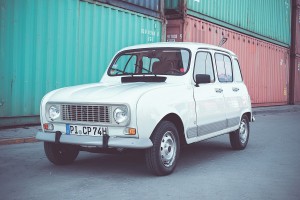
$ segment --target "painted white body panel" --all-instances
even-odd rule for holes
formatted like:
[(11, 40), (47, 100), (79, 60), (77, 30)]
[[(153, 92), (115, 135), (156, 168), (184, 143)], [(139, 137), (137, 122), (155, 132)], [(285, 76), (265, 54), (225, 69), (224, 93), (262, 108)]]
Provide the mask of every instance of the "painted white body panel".
[[(225, 49), (209, 45), (193, 43), (158, 43), (154, 44), (139, 45), (122, 49), (122, 51), (132, 49), (158, 47), (177, 47), (186, 48), (191, 51), (190, 69), (185, 75), (179, 76), (175, 76), (167, 75), (166, 81), (158, 83), (148, 82), (122, 83), (120, 76), (112, 77), (105, 73), (99, 83), (81, 85), (77, 86), (58, 89), (47, 94), (43, 99), (41, 103), (41, 124), (50, 123), (54, 125), (54, 130), (50, 131), (44, 131), (37, 134), (37, 139), (45, 141), (55, 141), (55, 132), (58, 131), (63, 135), (60, 142), (88, 146), (97, 146), (101, 147), (103, 143), (96, 141), (97, 137), (91, 138), (87, 136), (75, 136), (69, 137), (66, 135), (66, 123), (52, 121), (47, 118), (46, 111), (46, 105), (53, 103), (104, 105), (126, 105), (129, 109), (130, 120), (125, 126), (101, 124), (96, 124), (99, 126), (107, 126), (110, 138), (109, 147), (132, 148), (148, 148), (152, 146), (150, 137), (158, 123), (167, 115), (172, 114), (179, 117), (183, 125), (183, 136), (188, 144), (206, 139), (238, 129), (239, 125), (237, 124), (204, 135), (200, 133), (201, 127), (222, 121), (229, 123), (228, 119), (237, 117), (240, 119), (244, 113), (250, 113), (252, 119), (251, 104), (247, 89), (244, 83), (230, 83), (225, 85), (218, 82), (200, 85), (196, 88), (193, 78), (194, 61), (196, 53), (199, 49), (205, 49), (213, 54), (215, 50), (223, 52), (231, 56), (235, 56), (233, 53)], [(136, 135), (131, 135), (123, 134), (128, 127), (136, 129)], [(227, 93), (217, 94), (214, 89), (220, 87)], [(232, 92), (232, 87), (239, 87), (239, 92)], [(189, 131), (196, 131), (193, 137), (189, 137)], [(190, 136), (194, 134), (191, 132)], [(124, 142), (122, 145), (122, 138)]]

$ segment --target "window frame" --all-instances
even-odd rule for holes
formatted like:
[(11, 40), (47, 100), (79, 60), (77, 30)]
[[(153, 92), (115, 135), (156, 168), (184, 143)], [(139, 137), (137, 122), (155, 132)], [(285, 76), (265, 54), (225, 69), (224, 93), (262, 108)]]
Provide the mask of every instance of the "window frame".
[[(194, 82), (196, 82), (195, 77), (196, 66), (197, 58), (198, 53), (206, 53), (210, 55), (212, 67), (213, 77), (213, 81), (211, 80), (212, 82), (209, 83), (215, 83), (216, 81), (215, 71), (214, 67), (213, 56), (211, 52), (210, 51), (200, 50), (196, 52), (194, 62), (193, 74), (193, 78)], [(208, 73), (207, 75), (209, 75)]]
[[(240, 73), (241, 77), (241, 81), (236, 81), (236, 79), (234, 75), (233, 78), (234, 76), (234, 81), (240, 83), (240, 82), (244, 82), (244, 80), (243, 76), (239, 62), (237, 58), (233, 58), (233, 62), (236, 61), (238, 65), (238, 70)], [(233, 68), (233, 65), (232, 66)]]
[[(232, 83), (234, 82), (233, 69), (232, 59), (231, 56), (225, 53), (221, 52), (215, 52), (214, 55), (215, 60), (215, 64), (216, 68), (217, 76), (219, 83)], [(218, 68), (216, 56), (218, 54), (223, 56), (223, 61), (225, 65), (224, 57), (225, 57), (225, 56), (229, 58), (231, 65), (231, 74), (232, 80), (230, 81), (220, 81), (218, 70)], [(227, 75), (225, 66), (224, 64), (224, 68), (226, 77), (227, 77)]]
[[(161, 50), (159, 49), (168, 50), (185, 50), (187, 51), (189, 56), (187, 66), (185, 73), (181, 74), (157, 74), (155, 75), (168, 76), (182, 76), (186, 75), (189, 71), (191, 67), (190, 64), (191, 66), (192, 53), (190, 49), (182, 47), (151, 47), (147, 48), (137, 48), (125, 50), (121, 51), (114, 56), (112, 61), (110, 63), (108, 68), (107, 69), (107, 75), (111, 77), (124, 76), (128, 76), (128, 74), (120, 74), (112, 75), (110, 72), (110, 70), (113, 66), (115, 62), (119, 59), (120, 55), (132, 52), (140, 51), (155, 50)], [(136, 75), (148, 75), (146, 74), (133, 74)], [(150, 72), (149, 75), (151, 75)]]

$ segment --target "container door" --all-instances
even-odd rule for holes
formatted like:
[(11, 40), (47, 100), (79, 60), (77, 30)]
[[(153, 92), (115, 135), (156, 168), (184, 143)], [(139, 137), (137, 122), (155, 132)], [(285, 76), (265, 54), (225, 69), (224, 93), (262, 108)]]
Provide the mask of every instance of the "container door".
[(197, 74), (206, 74), (210, 75), (211, 79), (210, 83), (199, 84), (199, 87), (194, 86), (194, 97), (196, 104), (197, 123), (198, 129), (198, 136), (202, 136), (208, 134), (217, 132), (226, 128), (226, 118), (224, 101), (222, 89), (220, 84), (215, 79), (212, 57), (211, 53), (202, 51), (197, 53), (195, 62), (194, 71), (194, 81)]

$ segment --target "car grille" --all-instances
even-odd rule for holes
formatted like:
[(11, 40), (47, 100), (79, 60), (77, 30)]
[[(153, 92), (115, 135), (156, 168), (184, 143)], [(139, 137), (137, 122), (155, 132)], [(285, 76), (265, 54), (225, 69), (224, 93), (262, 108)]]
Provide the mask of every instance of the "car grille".
[(68, 121), (89, 122), (94, 122), (107, 123), (111, 123), (111, 106), (97, 105), (76, 105), (72, 104), (72, 105), (63, 104), (62, 107), (62, 118), (64, 121)]

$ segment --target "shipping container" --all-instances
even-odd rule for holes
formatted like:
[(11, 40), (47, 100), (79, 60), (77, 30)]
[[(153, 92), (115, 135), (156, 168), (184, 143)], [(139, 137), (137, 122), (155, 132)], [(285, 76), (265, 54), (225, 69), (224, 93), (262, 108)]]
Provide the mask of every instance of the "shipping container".
[(168, 20), (167, 25), (167, 41), (180, 42), (197, 42), (218, 45), (223, 38), (226, 38), (227, 40), (223, 47), (235, 52), (239, 59), (243, 74), (244, 79), (249, 91), (253, 105), (254, 106), (284, 105), (288, 103), (289, 58), (289, 49), (234, 31), (200, 19), (195, 18), (191, 16), (188, 16), (184, 19), (172, 20)]
[(181, 6), (184, 6), (180, 3), (184, 3), (183, 1), (179, 0), (164, 0), (164, 12), (167, 18), (176, 18), (180, 17), (183, 11), (183, 7)]
[(98, 5), (76, 0), (53, 0), (49, 1), (31, 0), (20, 1), (16, 0), (0, 0), (0, 6), (1, 10), (0, 17), (0, 113), (0, 127), (19, 124), (32, 123), (38, 123), (39, 105), (42, 98), (46, 93), (57, 88), (79, 84), (98, 82), (116, 51), (126, 46), (144, 43), (157, 42), (161, 41), (162, 24), (160, 20), (144, 15), (111, 6), (104, 4)]
[(294, 58), (295, 60), (295, 62), (290, 66), (294, 68), (294, 91), (292, 104), (300, 104), (300, 55), (296, 55), (298, 56)]
[[(291, 22), (291, 11), (290, 0), (235, 0), (183, 0), (179, 1), (165, 0), (165, 7), (167, 18), (173, 18), (175, 12), (184, 13), (180, 16), (190, 15), (200, 19), (220, 25), (242, 33), (248, 35), (273, 43), (286, 47), (290, 47)], [(175, 11), (171, 12), (171, 10)]]
[(292, 34), (291, 51), (291, 55), (290, 60), (291, 58), (290, 79), (290, 104), (300, 104), (300, 0), (292, 0)]
[(297, 4), (295, 6), (295, 12), (296, 16), (294, 16), (295, 18), (295, 23), (292, 25), (294, 26), (295, 42), (293, 45), (295, 45), (295, 52), (298, 54), (300, 54), (300, 0), (293, 0), (297, 2)]
[(105, 3), (122, 8), (128, 10), (129, 10), (147, 15), (158, 18), (160, 18), (162, 17), (161, 0), (116, 0), (84, 0), (87, 1), (91, 1), (89, 2), (95, 1), (102, 2), (100, 3)]

